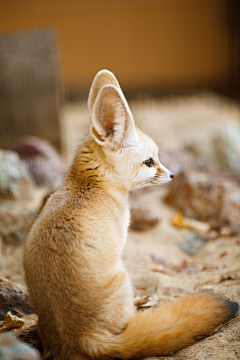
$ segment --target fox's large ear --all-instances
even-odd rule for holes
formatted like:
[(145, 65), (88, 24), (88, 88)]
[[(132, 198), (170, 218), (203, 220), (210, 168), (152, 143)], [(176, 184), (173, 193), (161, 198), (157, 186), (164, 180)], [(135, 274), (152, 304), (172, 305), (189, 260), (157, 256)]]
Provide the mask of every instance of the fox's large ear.
[(92, 124), (90, 130), (93, 137), (96, 142), (103, 146), (108, 145), (112, 147), (126, 146), (136, 141), (137, 137), (133, 119), (131, 112), (122, 92), (122, 91), (113, 85), (106, 85), (100, 89), (93, 106), (92, 113), (90, 119)]
[(88, 102), (88, 107), (89, 111), (92, 111), (92, 108), (95, 100), (99, 91), (103, 86), (108, 85), (113, 85), (120, 89), (119, 83), (113, 73), (107, 70), (100, 70), (96, 75), (92, 83), (91, 88), (89, 93)]

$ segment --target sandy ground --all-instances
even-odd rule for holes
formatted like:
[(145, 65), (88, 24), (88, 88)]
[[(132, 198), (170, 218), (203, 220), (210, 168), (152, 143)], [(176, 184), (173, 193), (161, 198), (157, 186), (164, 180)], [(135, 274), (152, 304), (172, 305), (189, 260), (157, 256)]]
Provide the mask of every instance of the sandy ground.
[[(131, 276), (137, 294), (153, 294), (156, 290), (160, 298), (170, 299), (184, 293), (191, 293), (201, 291), (213, 291), (224, 295), (240, 303), (240, 236), (223, 237), (207, 242), (197, 255), (191, 256), (181, 250), (176, 243), (184, 242), (189, 230), (177, 229), (171, 225), (171, 219), (175, 211), (164, 203), (163, 199), (168, 189), (167, 185), (150, 192), (139, 193), (139, 199), (149, 205), (160, 216), (161, 220), (159, 224), (150, 230), (143, 232), (130, 231), (128, 240), (123, 255)], [(240, 112), (238, 106), (212, 94), (182, 98), (174, 97), (157, 102), (149, 99), (134, 102), (130, 105), (139, 126), (165, 147), (171, 147), (180, 148), (185, 135), (193, 131), (197, 131), (199, 127), (208, 127), (219, 122), (233, 121), (238, 122), (240, 118)], [(167, 357), (167, 359), (225, 359), (240, 359), (240, 320), (236, 320), (221, 328), (218, 332), (186, 349), (178, 351), (175, 355)], [(64, 155), (68, 164), (74, 153), (76, 146), (87, 131), (88, 127), (87, 120), (88, 116), (85, 104), (65, 106), (62, 117), (62, 129), (64, 149)], [(24, 276), (22, 266), (22, 246), (16, 248), (2, 247), (2, 256), (0, 264), (0, 275), (24, 285)], [(174, 266), (181, 266), (184, 260), (187, 268), (191, 268), (190, 274), (174, 271)], [(164, 264), (160, 266), (153, 258)], [(165, 273), (161, 271), (163, 266)]]
[[(144, 233), (130, 232), (129, 237), (124, 253), (126, 262), (132, 277), (134, 286), (143, 290), (148, 294), (152, 294), (157, 290), (160, 299), (165, 298), (170, 299), (185, 293), (194, 293), (204, 291), (210, 291), (215, 293), (219, 293), (240, 303), (240, 237), (223, 237), (208, 242), (199, 252), (196, 256), (190, 256), (185, 253), (176, 246), (176, 242), (183, 242), (188, 230), (178, 230), (171, 225), (171, 218), (175, 212), (164, 204), (162, 200), (166, 189), (160, 189), (151, 193), (142, 195), (141, 200), (152, 205), (154, 209), (158, 212), (162, 220), (155, 228)], [(186, 349), (179, 351), (173, 356), (167, 357), (167, 359), (192, 359), (196, 360), (209, 359), (240, 359), (240, 320), (236, 320), (222, 328), (215, 334)], [(152, 259), (153, 254), (164, 261), (166, 270), (172, 269), (176, 265), (181, 265), (184, 260), (187, 261), (188, 267), (193, 270), (192, 274), (179, 273), (172, 276), (157, 272), (151, 271), (157, 268), (156, 263)]]

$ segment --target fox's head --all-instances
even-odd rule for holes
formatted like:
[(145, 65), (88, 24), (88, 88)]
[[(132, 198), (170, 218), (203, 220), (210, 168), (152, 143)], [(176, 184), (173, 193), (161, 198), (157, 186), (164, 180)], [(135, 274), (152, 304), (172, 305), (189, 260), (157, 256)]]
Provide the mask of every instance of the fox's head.
[(152, 139), (142, 132), (135, 126), (133, 117), (128, 105), (117, 80), (111, 72), (106, 70), (101, 70), (95, 77), (89, 94), (88, 105), (90, 112), (90, 120), (91, 124), (90, 131), (91, 135), (95, 142), (101, 146), (108, 169), (114, 171), (115, 175), (128, 190), (132, 190), (146, 186), (157, 185), (161, 185), (172, 180), (175, 175), (160, 163), (158, 155), (159, 148)]

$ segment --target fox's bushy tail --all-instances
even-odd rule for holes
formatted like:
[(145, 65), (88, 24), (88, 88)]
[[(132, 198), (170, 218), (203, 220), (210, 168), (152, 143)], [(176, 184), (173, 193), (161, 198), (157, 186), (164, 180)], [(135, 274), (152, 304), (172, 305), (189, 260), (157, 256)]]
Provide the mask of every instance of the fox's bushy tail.
[(168, 354), (176, 350), (183, 348), (212, 333), (222, 324), (228, 321), (234, 317), (239, 309), (239, 305), (233, 301), (227, 300), (219, 296), (204, 293), (199, 294), (184, 296), (161, 306), (137, 313), (131, 318), (125, 330), (119, 335), (115, 336), (111, 335), (102, 337), (100, 342), (93, 340), (92, 346), (87, 347), (89, 351), (88, 356), (95, 358), (117, 358), (121, 359), (142, 358), (149, 356), (164, 355)]

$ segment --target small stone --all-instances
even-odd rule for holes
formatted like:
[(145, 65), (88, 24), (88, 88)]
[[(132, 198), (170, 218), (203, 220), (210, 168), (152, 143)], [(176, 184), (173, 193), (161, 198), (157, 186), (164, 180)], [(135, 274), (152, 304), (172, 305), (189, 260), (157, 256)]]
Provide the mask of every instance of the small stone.
[(165, 265), (165, 259), (157, 254), (153, 253), (151, 255), (151, 259), (156, 263), (160, 265)]
[(218, 238), (219, 236), (219, 232), (215, 230), (211, 230), (208, 234), (207, 233), (206, 240), (214, 240)]
[(208, 171), (199, 171), (191, 169), (186, 170), (177, 175), (175, 179), (169, 185), (169, 191), (165, 199), (168, 204), (174, 207), (181, 212), (184, 216), (195, 219), (211, 223), (217, 221), (224, 224), (234, 225), (239, 228), (240, 226), (240, 200), (240, 179), (239, 175), (235, 175), (230, 173), (223, 173), (213, 168)]
[(240, 174), (240, 125), (235, 122), (229, 122), (227, 121), (223, 123), (218, 123), (210, 129), (203, 128), (198, 130), (194, 129), (194, 133), (190, 133), (185, 140), (185, 149), (204, 160), (210, 162), (218, 167), (223, 170), (230, 171)]
[(156, 225), (160, 220), (158, 216), (150, 207), (139, 201), (134, 200), (132, 199), (130, 204), (131, 210), (131, 222), (130, 227), (132, 230), (143, 231), (148, 229)]
[(3, 240), (3, 243), (6, 244), (17, 245), (23, 243), (24, 240), (27, 234), (29, 229), (33, 223), (36, 218), (37, 214), (34, 212), (25, 208), (20, 202), (4, 201), (6, 202), (0, 202), (0, 235)]
[(221, 235), (219, 236), (226, 236), (224, 237), (232, 236), (234, 233), (232, 229), (228, 227), (222, 227), (220, 230), (219, 234)]
[(209, 168), (209, 164), (207, 162), (200, 159), (195, 156), (190, 152), (181, 150), (167, 148), (160, 151), (159, 152), (159, 156), (161, 163), (169, 169), (176, 175), (183, 171), (190, 169), (202, 170), (202, 171), (207, 169)]
[(21, 286), (14, 283), (2, 277), (0, 277), (0, 320), (4, 320), (5, 316), (10, 310), (12, 314), (19, 316), (19, 315), (15, 310), (15, 309), (21, 312), (26, 315), (31, 314), (33, 313), (27, 293), (23, 290)]
[(8, 199), (9, 200), (27, 200), (31, 199), (33, 193), (34, 185), (27, 167), (23, 161), (19, 157), (15, 152), (11, 151), (4, 150), (0, 150), (0, 200)]
[(18, 340), (14, 335), (8, 332), (7, 332), (0, 334), (0, 359), (3, 360), (40, 360), (40, 356), (39, 352), (29, 345), (23, 342)]
[(205, 242), (199, 234), (192, 232), (190, 232), (186, 237), (184, 243), (177, 243), (177, 245), (180, 249), (184, 251), (190, 255), (196, 255), (199, 251), (205, 244)]
[(48, 142), (39, 138), (31, 136), (33, 137), (27, 137), (21, 140), (17, 145), (12, 148), (19, 156), (25, 163), (37, 186), (50, 186), (52, 189), (58, 186), (66, 170), (65, 166), (60, 156), (53, 146)]

